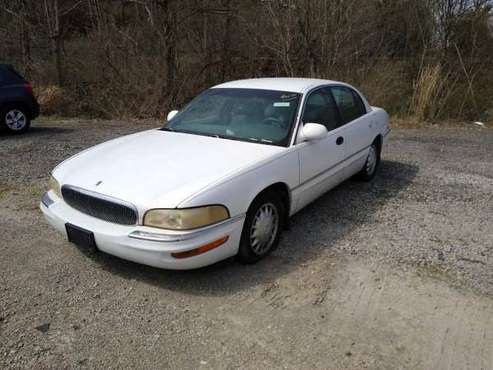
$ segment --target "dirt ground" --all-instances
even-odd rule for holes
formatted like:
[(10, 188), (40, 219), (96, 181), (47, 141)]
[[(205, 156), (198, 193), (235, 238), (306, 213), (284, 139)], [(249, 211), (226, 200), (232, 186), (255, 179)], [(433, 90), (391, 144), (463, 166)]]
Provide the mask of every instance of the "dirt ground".
[(57, 163), (80, 150), (113, 137), (153, 127), (152, 123), (70, 120), (39, 120), (28, 134), (21, 136), (0, 135), (0, 352), (0, 368), (206, 368), (493, 369), (493, 130), (481, 127), (394, 129), (384, 152), (380, 172), (372, 183), (345, 182), (293, 217), (291, 229), (285, 233), (279, 249), (257, 265), (241, 266), (231, 259), (203, 269), (181, 272), (150, 268), (101, 254), (86, 256), (48, 226), (37, 206), (47, 186), (49, 172)]

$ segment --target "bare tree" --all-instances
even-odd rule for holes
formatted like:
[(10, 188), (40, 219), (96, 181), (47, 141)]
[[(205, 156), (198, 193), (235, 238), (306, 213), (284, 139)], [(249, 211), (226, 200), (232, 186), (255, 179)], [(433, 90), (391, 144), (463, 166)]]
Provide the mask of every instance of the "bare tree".
[(373, 102), (386, 106), (393, 113), (414, 112), (412, 105), (427, 99), (418, 95), (428, 80), (436, 81), (432, 97), (438, 109), (422, 109), (423, 115), (433, 111), (431, 118), (470, 117), (493, 108), (493, 37), (488, 25), (492, 18), (492, 0), (138, 0), (4, 0), (0, 6), (0, 61), (14, 64), (40, 85), (59, 84), (74, 104), (64, 104), (68, 112), (105, 116), (122, 115), (163, 115), (166, 109), (179, 107), (199, 91), (215, 83), (236, 78), (268, 76), (306, 76), (344, 80), (359, 85)]

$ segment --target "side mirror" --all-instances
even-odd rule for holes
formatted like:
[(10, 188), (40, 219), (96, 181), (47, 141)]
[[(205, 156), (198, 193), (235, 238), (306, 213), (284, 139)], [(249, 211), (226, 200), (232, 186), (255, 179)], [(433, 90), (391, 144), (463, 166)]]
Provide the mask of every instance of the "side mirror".
[(325, 126), (317, 123), (306, 123), (303, 127), (301, 132), (303, 140), (304, 141), (314, 141), (322, 139), (326, 137), (328, 133), (328, 132)]
[(169, 121), (180, 111), (176, 110), (173, 110), (169, 112), (167, 116), (167, 121)]

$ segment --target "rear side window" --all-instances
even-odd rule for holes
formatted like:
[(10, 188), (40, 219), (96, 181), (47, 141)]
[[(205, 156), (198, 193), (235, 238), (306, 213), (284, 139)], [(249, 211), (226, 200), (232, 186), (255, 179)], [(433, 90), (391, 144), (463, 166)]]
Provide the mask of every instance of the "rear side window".
[(26, 82), (24, 78), (11, 66), (10, 65), (0, 64), (0, 84), (13, 84), (24, 83)]
[(362, 100), (356, 92), (349, 88), (345, 87), (332, 87), (331, 90), (335, 101), (339, 109), (343, 125), (344, 124), (350, 122), (365, 114), (366, 114), (366, 109)]
[(316, 123), (324, 125), (329, 132), (338, 126), (338, 118), (337, 109), (331, 96), (329, 91), (326, 89), (320, 89), (310, 94), (307, 100), (302, 120), (303, 123)]

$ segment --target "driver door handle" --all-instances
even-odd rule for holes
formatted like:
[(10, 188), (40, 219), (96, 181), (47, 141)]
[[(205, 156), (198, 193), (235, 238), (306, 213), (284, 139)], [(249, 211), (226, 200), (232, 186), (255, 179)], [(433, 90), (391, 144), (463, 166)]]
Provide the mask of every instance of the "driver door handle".
[(344, 140), (345, 139), (341, 136), (339, 137), (337, 137), (336, 142), (337, 145), (339, 145), (343, 144)]

